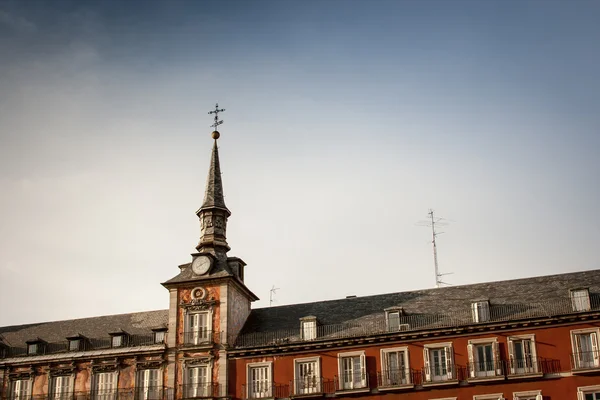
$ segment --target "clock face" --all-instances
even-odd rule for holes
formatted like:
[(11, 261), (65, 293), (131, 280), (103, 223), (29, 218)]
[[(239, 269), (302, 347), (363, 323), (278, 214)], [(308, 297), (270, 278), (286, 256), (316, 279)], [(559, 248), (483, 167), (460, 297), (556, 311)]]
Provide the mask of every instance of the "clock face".
[(192, 265), (192, 271), (197, 275), (201, 275), (206, 274), (209, 270), (211, 266), (211, 260), (209, 257), (205, 256), (199, 256), (193, 260)]

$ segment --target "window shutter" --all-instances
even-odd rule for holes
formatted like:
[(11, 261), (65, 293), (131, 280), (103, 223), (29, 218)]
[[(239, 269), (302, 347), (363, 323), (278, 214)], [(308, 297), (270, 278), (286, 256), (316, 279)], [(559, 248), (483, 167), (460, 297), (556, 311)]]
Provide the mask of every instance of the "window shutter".
[(449, 380), (455, 379), (454, 378), (454, 371), (453, 358), (453, 354), (452, 347), (450, 346), (444, 348), (446, 355), (446, 361), (447, 375)]
[(424, 361), (425, 377), (425, 381), (429, 382), (430, 380), (431, 382), (431, 373), (429, 355), (429, 351), (426, 347), (423, 352)]
[(532, 366), (533, 372), (537, 373), (538, 371), (538, 363), (536, 351), (536, 346), (535, 337), (533, 336), (529, 341), (525, 340), (524, 342), (527, 342), (529, 345), (529, 351), (531, 356)]
[(475, 368), (474, 351), (473, 353), (474, 347), (472, 344), (468, 344), (467, 347), (468, 354), (469, 370), (469, 374), (471, 378), (475, 377)]
[(499, 343), (494, 341), (493, 346), (493, 350), (494, 354), (493, 355), (496, 372), (496, 376), (497, 374), (499, 376), (503, 374), (502, 366), (500, 358)]
[(543, 400), (543, 396), (541, 394), (537, 394), (539, 395), (536, 395), (536, 400)]
[(363, 352), (360, 356), (361, 370), (361, 379), (362, 387), (367, 387), (366, 367), (366, 362), (365, 355)]
[(514, 350), (514, 344), (513, 340), (509, 338), (507, 342), (508, 345), (509, 361), (510, 374), (515, 374), (515, 369)]
[(471, 303), (472, 313), (473, 322), (477, 323), (478, 322), (479, 322), (478, 314), (478, 310), (477, 303)]
[(579, 391), (577, 393), (577, 400), (585, 400), (585, 396), (583, 392)]
[(598, 333), (594, 332), (590, 334), (593, 354), (594, 366), (598, 367), (599, 365), (598, 343), (597, 337), (597, 334)]

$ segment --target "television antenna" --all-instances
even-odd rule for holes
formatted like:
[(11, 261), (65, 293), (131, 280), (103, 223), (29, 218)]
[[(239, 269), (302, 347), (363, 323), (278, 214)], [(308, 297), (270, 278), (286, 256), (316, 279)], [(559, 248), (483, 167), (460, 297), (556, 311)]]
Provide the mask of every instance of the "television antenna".
[(438, 288), (442, 285), (449, 285), (451, 284), (442, 281), (442, 276), (453, 274), (452, 272), (446, 273), (440, 273), (439, 269), (437, 251), (437, 245), (436, 240), (438, 235), (445, 233), (436, 231), (436, 227), (447, 226), (448, 224), (447, 220), (443, 218), (439, 217), (435, 217), (433, 209), (429, 209), (428, 215), (428, 219), (424, 221), (420, 221), (417, 225), (422, 226), (431, 227), (432, 231), (432, 241), (434, 262), (435, 276), (435, 287)]
[(281, 289), (280, 288), (276, 288), (274, 284), (270, 290), (269, 299), (269, 306), (271, 307), (273, 302), (277, 300), (275, 300), (273, 299), (273, 295), (275, 295), (277, 290)]

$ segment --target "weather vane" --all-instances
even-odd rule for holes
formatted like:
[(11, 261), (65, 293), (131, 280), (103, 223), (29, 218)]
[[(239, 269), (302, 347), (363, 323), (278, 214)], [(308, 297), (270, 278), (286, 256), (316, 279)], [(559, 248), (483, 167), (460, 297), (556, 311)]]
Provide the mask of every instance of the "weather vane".
[(225, 111), (224, 107), (223, 109), (219, 109), (219, 106), (217, 102), (214, 109), (216, 110), (208, 112), (208, 114), (215, 114), (214, 119), (214, 124), (210, 126), (213, 127), (216, 132), (218, 126), (222, 124), (223, 124), (224, 121), (223, 120), (219, 120), (218, 114), (220, 113), (218, 112), (223, 112)]

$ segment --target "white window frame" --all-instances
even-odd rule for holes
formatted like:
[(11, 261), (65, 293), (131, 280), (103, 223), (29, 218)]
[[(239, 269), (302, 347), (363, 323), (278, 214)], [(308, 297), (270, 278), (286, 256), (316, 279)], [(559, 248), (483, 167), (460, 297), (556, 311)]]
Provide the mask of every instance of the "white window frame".
[(81, 338), (74, 338), (68, 340), (68, 346), (69, 346), (68, 350), (71, 351), (80, 351), (81, 349), (81, 345), (82, 341)]
[(124, 347), (124, 339), (125, 335), (123, 334), (116, 334), (118, 335), (113, 335), (111, 338), (111, 347), (116, 348), (120, 347)]
[[(190, 398), (199, 397), (207, 397), (212, 396), (212, 393), (209, 393), (212, 383), (212, 366), (210, 362), (205, 363), (191, 364), (186, 365), (185, 370), (184, 383), (186, 386), (186, 391), (185, 395)], [(206, 369), (206, 378), (205, 382), (196, 382), (195, 384), (191, 382), (190, 375), (191, 370), (198, 369), (199, 371), (202, 367)]]
[(570, 296), (571, 300), (572, 308), (574, 312), (581, 312), (590, 311), (591, 309), (589, 290), (588, 288), (582, 288), (578, 289), (574, 289), (570, 290)]
[[(212, 328), (212, 324), (213, 316), (212, 310), (203, 310), (201, 311), (187, 311), (185, 318), (185, 325), (184, 334), (191, 335), (187, 338), (183, 341), (188, 344), (194, 344), (211, 343)], [(199, 323), (194, 330), (191, 325), (192, 319), (197, 315), (206, 315), (206, 326), (202, 327)], [(200, 323), (200, 317), (198, 321)]]
[(585, 396), (586, 394), (590, 394), (600, 392), (600, 385), (593, 385), (591, 386), (578, 387), (577, 390), (577, 399), (580, 400), (585, 400)]
[(162, 344), (166, 342), (166, 335), (167, 331), (163, 330), (158, 330), (154, 332), (154, 343), (157, 344)]
[[(138, 400), (146, 400), (161, 399), (161, 393), (163, 386), (163, 373), (162, 368), (147, 368), (137, 370), (137, 396)], [(152, 373), (156, 372), (157, 376), (157, 380), (158, 384), (155, 386), (150, 385), (151, 380), (150, 378)]]
[[(266, 362), (248, 363), (246, 366), (246, 377), (247, 387), (246, 386), (247, 394), (247, 399), (273, 398), (273, 362), (271, 361)], [(251, 371), (255, 368), (267, 368), (267, 380), (266, 382), (267, 388), (262, 388), (257, 392), (250, 389), (254, 386), (251, 379)]]
[(488, 300), (482, 300), (476, 301), (471, 303), (471, 307), (473, 322), (478, 323), (486, 322), (490, 321), (490, 305)]
[[(400, 310), (387, 310), (386, 313), (386, 323), (387, 331), (390, 332), (396, 332), (400, 331), (400, 325), (401, 327), (400, 320), (401, 314)], [(392, 324), (392, 316), (394, 316), (395, 324)]]
[(494, 394), (489, 394), (475, 395), (473, 396), (473, 400), (504, 400), (503, 393), (496, 393)]
[[(322, 392), (321, 381), (321, 373), (320, 356), (315, 357), (294, 359), (294, 393), (297, 395), (303, 395)], [(305, 376), (303, 377), (299, 366), (304, 363), (314, 363), (315, 369), (312, 379)]]
[[(364, 351), (357, 351), (353, 352), (338, 353), (338, 369), (339, 385), (338, 390), (346, 390), (363, 389), (368, 388), (368, 382), (366, 376), (366, 359)], [(360, 357), (360, 382), (355, 382), (354, 379), (357, 375), (354, 369), (354, 365), (352, 361), (352, 373), (351, 371), (352, 381), (347, 381), (347, 374), (344, 373), (344, 359), (350, 358), (354, 358), (356, 357)]]
[[(57, 375), (51, 377), (51, 387), (50, 394), (48, 397), (49, 400), (60, 400), (71, 399), (73, 395), (74, 376), (71, 374), (69, 375)], [(67, 385), (63, 384), (63, 380), (67, 380)], [(61, 385), (57, 385), (57, 381), (60, 381)], [(67, 390), (63, 390), (66, 386)]]
[(27, 346), (27, 355), (37, 355), (39, 352), (40, 347), (40, 343), (39, 342), (35, 342), (33, 343), (28, 343)]
[[(469, 378), (481, 378), (502, 376), (503, 372), (499, 361), (500, 357), (499, 344), (496, 336), (491, 338), (471, 339), (468, 342), (467, 349), (469, 364)], [(492, 345), (492, 361), (493, 365), (491, 370), (479, 370), (480, 363), (477, 358), (476, 347), (483, 345)]]
[[(118, 370), (107, 372), (97, 372), (93, 373), (93, 386), (94, 400), (108, 400), (115, 399), (117, 391), (118, 385)], [(108, 388), (100, 388), (102, 376), (104, 378), (109, 378), (110, 383)]]
[(32, 378), (27, 378), (23, 379), (15, 379), (10, 382), (10, 398), (14, 400), (29, 400), (32, 396)]
[(315, 317), (305, 317), (300, 320), (301, 330), (301, 338), (304, 340), (313, 340), (317, 338), (317, 321)]
[[(384, 381), (386, 386), (394, 386), (411, 385), (411, 373), (409, 361), (409, 355), (408, 346), (401, 346), (403, 347), (385, 348), (380, 350), (380, 359), (381, 365), (382, 381)], [(398, 380), (390, 378), (389, 374), (390, 372), (387, 363), (389, 353), (402, 353), (405, 370), (401, 372), (401, 383), (394, 383)], [(386, 372), (387, 370), (388, 376), (383, 376)]]
[[(585, 329), (571, 330), (571, 340), (574, 365), (575, 370), (591, 369), (600, 368), (600, 352), (599, 348), (600, 328), (589, 328)], [(581, 352), (578, 344), (579, 340), (576, 336), (582, 335), (586, 335), (591, 334), (591, 360), (582, 361), (581, 356), (584, 352)], [(582, 366), (580, 365), (584, 362), (589, 365)]]
[[(456, 380), (454, 361), (453, 342), (441, 342), (439, 343), (435, 343), (425, 344), (423, 352), (425, 375), (424, 379), (425, 383), (442, 383)], [(446, 374), (440, 375), (435, 375), (435, 377), (439, 377), (439, 379), (434, 379), (434, 375), (432, 373), (433, 369), (430, 360), (430, 352), (444, 349)]]
[[(538, 368), (537, 351), (535, 338), (535, 334), (525, 334), (523, 335), (512, 335), (507, 338), (507, 343), (509, 362), (509, 373), (512, 375), (522, 375), (539, 373)], [(515, 342), (525, 341), (530, 340), (530, 349), (531, 365), (527, 365), (527, 358), (523, 359), (525, 360), (522, 367), (518, 367), (518, 360), (515, 359)]]
[(542, 395), (541, 390), (532, 390), (530, 391), (513, 392), (513, 400), (527, 400), (533, 398), (535, 398), (535, 400), (543, 400), (543, 396)]
[(457, 400), (457, 397), (445, 397), (447, 398), (443, 398), (429, 399), (430, 400)]

